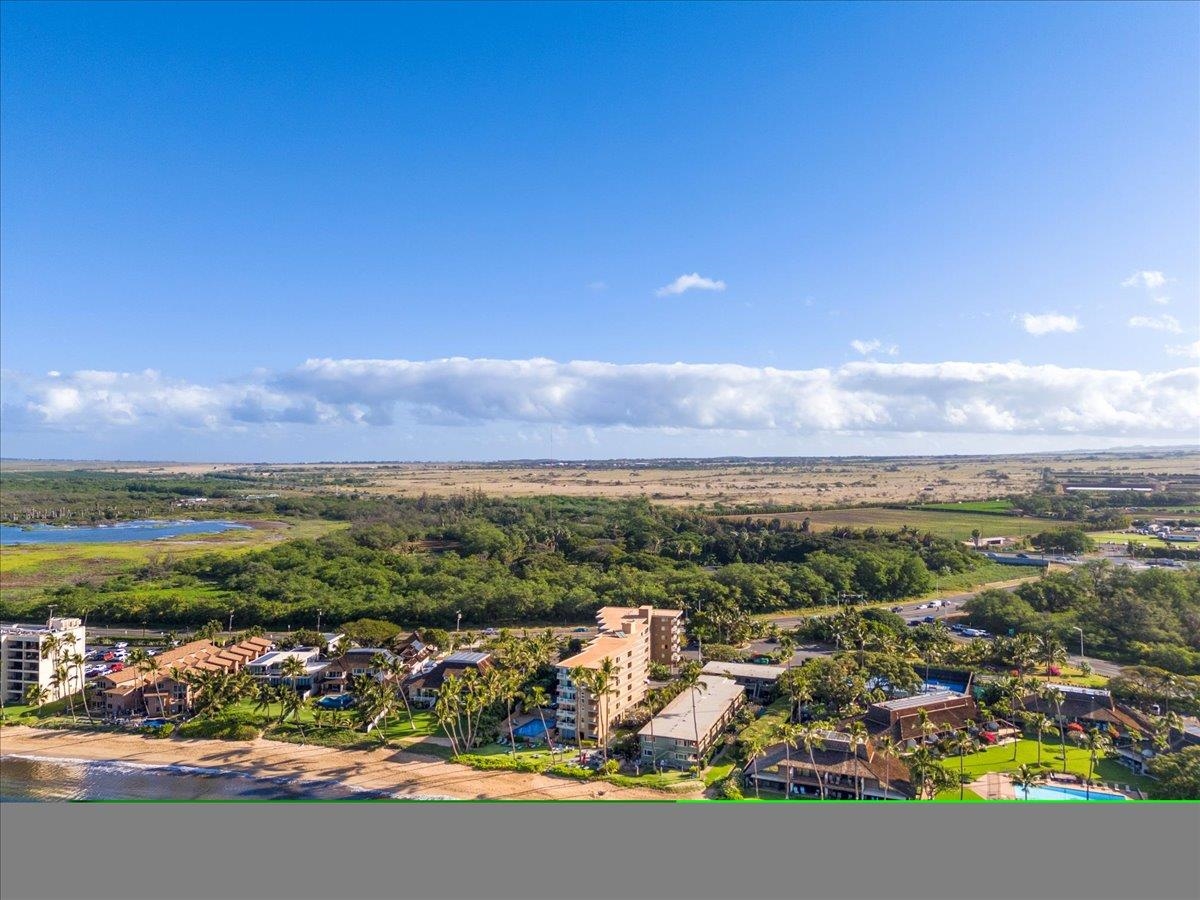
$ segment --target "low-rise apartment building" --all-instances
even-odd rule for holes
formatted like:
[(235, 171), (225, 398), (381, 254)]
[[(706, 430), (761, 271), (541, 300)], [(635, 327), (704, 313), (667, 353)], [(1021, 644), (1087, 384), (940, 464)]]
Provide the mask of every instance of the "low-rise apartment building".
[(924, 721), (930, 722), (929, 737), (940, 738), (959, 730), (978, 720), (980, 714), (976, 702), (968, 695), (955, 691), (941, 690), (873, 704), (869, 708), (864, 722), (873, 736), (888, 735), (894, 740), (915, 745), (926, 737)]
[(431, 667), (413, 675), (404, 681), (404, 689), (409, 700), (413, 705), (424, 707), (433, 707), (446, 679), (460, 677), (467, 671), (485, 672), (493, 666), (490, 652), (460, 651), (452, 654)]
[(128, 667), (116, 672), (109, 672), (94, 681), (91, 689), (95, 708), (111, 716), (127, 716), (145, 712), (154, 715), (170, 715), (184, 712), (192, 706), (192, 689), (184, 676), (191, 672), (211, 671), (234, 672), (239, 671), (271, 649), (271, 641), (260, 637), (250, 637), (232, 645), (220, 648), (208, 640), (193, 641), (153, 657), (154, 667), (152, 671), (145, 671), (137, 667)]
[(719, 676), (729, 678), (743, 687), (749, 699), (757, 703), (768, 703), (774, 696), (779, 678), (786, 672), (786, 667), (748, 663), (709, 661), (704, 666), (701, 673), (705, 676)]
[(68, 664), (65, 680), (55, 679), (55, 670), (69, 657), (86, 655), (86, 634), (80, 618), (51, 617), (46, 625), (20, 624), (0, 626), (0, 672), (2, 676), (5, 704), (23, 704), (28, 687), (35, 686), (48, 691), (47, 702), (54, 701), (78, 692), (83, 686), (83, 674), (79, 666)]
[(916, 796), (910, 771), (901, 758), (884, 754), (869, 741), (861, 741), (846, 733), (831, 731), (822, 734), (811, 751), (777, 743), (746, 763), (743, 773), (747, 791), (756, 789), (782, 793), (786, 797), (815, 797), (823, 795), (827, 799), (903, 800)]
[(707, 674), (701, 683), (675, 697), (658, 715), (653, 717), (638, 733), (643, 764), (649, 766), (685, 769), (702, 763), (746, 699), (743, 687), (731, 679)]

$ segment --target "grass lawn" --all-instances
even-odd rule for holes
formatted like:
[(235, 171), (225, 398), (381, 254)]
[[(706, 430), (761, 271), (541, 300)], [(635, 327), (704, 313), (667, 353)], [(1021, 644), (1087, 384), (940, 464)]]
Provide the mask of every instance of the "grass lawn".
[(1045, 682), (1066, 683), (1083, 687), (1104, 688), (1108, 683), (1110, 677), (1094, 673), (1084, 676), (1079, 669), (1071, 666), (1060, 666), (1060, 676), (1051, 676), (1047, 674), (1033, 672), (1027, 673), (1029, 677)]
[(727, 778), (733, 771), (735, 765), (732, 761), (711, 766), (702, 773), (705, 786), (709, 787)]
[[(980, 752), (967, 755), (963, 760), (965, 774), (974, 777), (990, 772), (1015, 772), (1021, 764), (1036, 765), (1038, 755), (1037, 742), (1031, 739), (1021, 739), (1016, 746), (1016, 759), (1012, 744), (988, 748)], [(1151, 783), (1151, 779), (1135, 775), (1113, 759), (1098, 758), (1094, 774), (1097, 780), (1128, 784), (1144, 789)], [(1057, 735), (1046, 734), (1041, 757), (1046, 772), (1063, 770), (1062, 749)], [(1067, 753), (1067, 771), (1086, 777), (1089, 765), (1089, 754), (1086, 749), (1074, 746), (1068, 738)], [(957, 777), (960, 768), (957, 755), (942, 759), (943, 766)]]
[[(944, 802), (960, 802), (959, 791), (957, 788), (949, 788), (937, 793), (934, 798), (935, 802), (939, 801)], [(961, 802), (984, 802), (985, 798), (969, 788), (964, 788), (962, 792), (962, 797)]]
[(994, 583), (1006, 582), (1029, 577), (1029, 573), (1017, 567), (994, 562), (990, 560), (969, 571), (937, 577), (935, 590), (923, 596), (934, 596), (957, 593)]
[(773, 702), (761, 716), (744, 728), (737, 738), (744, 743), (753, 736), (759, 734), (763, 735), (770, 741), (774, 741), (773, 732), (776, 727), (789, 721), (791, 710), (791, 700), (787, 697), (780, 697)]

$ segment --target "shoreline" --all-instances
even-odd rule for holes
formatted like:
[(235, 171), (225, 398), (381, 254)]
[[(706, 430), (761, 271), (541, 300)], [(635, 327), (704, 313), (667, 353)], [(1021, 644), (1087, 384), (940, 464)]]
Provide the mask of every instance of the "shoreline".
[(692, 796), (639, 788), (623, 788), (604, 781), (582, 782), (553, 776), (498, 770), (480, 771), (470, 767), (398, 749), (347, 750), (258, 739), (244, 743), (205, 739), (156, 739), (129, 734), (43, 729), (8, 725), (0, 730), (0, 757), (37, 758), (84, 762), (106, 762), (141, 767), (217, 771), (223, 774), (294, 783), (336, 783), (358, 794), (412, 799), (499, 800), (655, 800), (667, 802)]

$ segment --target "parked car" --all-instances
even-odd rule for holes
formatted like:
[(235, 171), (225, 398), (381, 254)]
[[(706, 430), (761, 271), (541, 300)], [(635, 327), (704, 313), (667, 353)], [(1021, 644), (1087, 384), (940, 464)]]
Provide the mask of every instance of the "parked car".
[(117, 661), (113, 663), (109, 670), (111, 672), (118, 672), (122, 671), (125, 667), (125, 663)]
[(917, 619), (907, 621), (907, 625), (910, 627), (915, 627), (920, 625), (921, 621)]
[(574, 633), (588, 633), (591, 629), (584, 627), (578, 627), (573, 630)]
[(901, 606), (893, 606), (890, 611), (894, 613), (898, 613), (902, 611), (903, 607)]
[(926, 623), (932, 623), (936, 622), (936, 618), (934, 616), (926, 615), (923, 620)]

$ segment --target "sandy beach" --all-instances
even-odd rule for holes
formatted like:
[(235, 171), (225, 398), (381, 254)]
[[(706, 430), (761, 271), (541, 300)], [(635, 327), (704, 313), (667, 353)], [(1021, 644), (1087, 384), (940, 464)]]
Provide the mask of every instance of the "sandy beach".
[(534, 774), (497, 771), (480, 771), (434, 758), (393, 749), (361, 751), (299, 745), (260, 739), (250, 742), (230, 742), (215, 740), (159, 740), (133, 735), (62, 730), (45, 730), (11, 725), (0, 730), (0, 754), (68, 759), (116, 761), (144, 765), (178, 765), (214, 768), (265, 778), (286, 777), (317, 781), (335, 781), (356, 789), (403, 795), (450, 797), (458, 799), (522, 799), (669, 800), (700, 795), (620, 787), (604, 782), (583, 782)]

